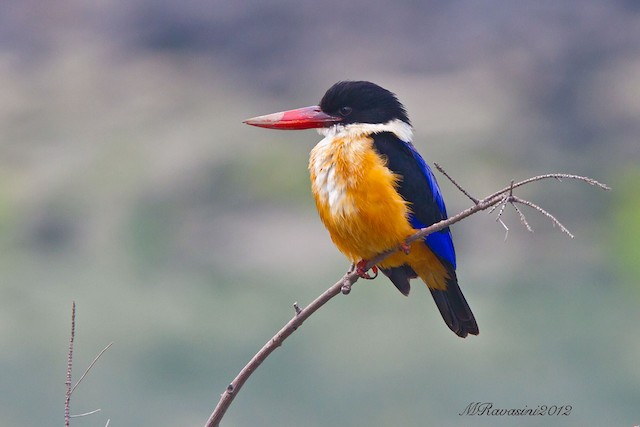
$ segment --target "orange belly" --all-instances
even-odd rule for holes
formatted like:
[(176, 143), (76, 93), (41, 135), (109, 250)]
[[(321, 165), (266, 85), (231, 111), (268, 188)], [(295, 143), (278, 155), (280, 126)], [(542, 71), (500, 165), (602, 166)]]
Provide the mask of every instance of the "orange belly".
[[(410, 207), (397, 191), (398, 177), (385, 166), (385, 159), (380, 157), (373, 148), (371, 138), (336, 138), (323, 140), (312, 150), (309, 165), (313, 194), (320, 217), (329, 232), (333, 242), (344, 255), (353, 262), (371, 258), (385, 250), (398, 246), (415, 231), (409, 222)], [(446, 289), (447, 271), (423, 241), (413, 243), (409, 254), (395, 253), (380, 264), (382, 268), (394, 267), (409, 264), (430, 288)]]

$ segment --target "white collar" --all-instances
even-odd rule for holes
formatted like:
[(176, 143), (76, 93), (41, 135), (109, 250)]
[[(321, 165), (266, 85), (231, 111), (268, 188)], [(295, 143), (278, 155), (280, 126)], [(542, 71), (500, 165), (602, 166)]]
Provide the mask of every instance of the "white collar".
[(398, 119), (395, 119), (388, 122), (376, 124), (372, 123), (354, 123), (345, 125), (337, 124), (327, 128), (319, 128), (318, 132), (328, 138), (343, 137), (354, 138), (359, 136), (385, 132), (390, 132), (394, 134), (403, 141), (408, 142), (412, 142), (413, 130), (410, 124)]

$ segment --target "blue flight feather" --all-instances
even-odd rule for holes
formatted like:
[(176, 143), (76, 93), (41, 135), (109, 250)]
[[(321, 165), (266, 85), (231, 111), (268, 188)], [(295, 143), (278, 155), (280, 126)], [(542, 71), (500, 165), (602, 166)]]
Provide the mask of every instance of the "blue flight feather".
[[(455, 251), (450, 230), (448, 228), (432, 234), (425, 237), (425, 242), (435, 254), (451, 263), (454, 269), (456, 268), (456, 260)], [(412, 144), (407, 144), (411, 152), (413, 157), (419, 166), (429, 185), (435, 201), (442, 215), (442, 219), (447, 218), (446, 208), (443, 197), (435, 177), (430, 168), (421, 156), (415, 149)], [(412, 226), (417, 229), (427, 227), (421, 222), (411, 214), (409, 219)]]

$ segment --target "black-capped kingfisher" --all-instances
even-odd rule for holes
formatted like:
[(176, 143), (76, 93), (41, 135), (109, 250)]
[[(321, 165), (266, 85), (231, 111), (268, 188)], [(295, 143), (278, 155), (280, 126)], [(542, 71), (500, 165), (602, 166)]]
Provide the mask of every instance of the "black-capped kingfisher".
[(427, 285), (444, 320), (450, 329), (461, 337), (479, 333), (475, 318), (459, 287), (456, 274), (456, 258), (450, 229), (446, 228), (408, 246), (404, 241), (417, 230), (447, 218), (446, 207), (438, 184), (431, 170), (412, 144), (412, 127), (406, 111), (394, 93), (368, 81), (343, 81), (335, 84), (327, 91), (318, 105), (256, 117), (245, 121), (249, 125), (274, 129), (292, 130), (316, 128), (324, 137), (311, 151), (309, 165), (312, 190), (318, 212), (334, 243), (343, 254), (356, 265), (359, 276), (370, 278), (363, 268), (369, 259), (386, 250), (400, 246), (406, 250), (396, 252), (377, 265), (403, 295), (409, 295), (410, 279), (418, 277)]

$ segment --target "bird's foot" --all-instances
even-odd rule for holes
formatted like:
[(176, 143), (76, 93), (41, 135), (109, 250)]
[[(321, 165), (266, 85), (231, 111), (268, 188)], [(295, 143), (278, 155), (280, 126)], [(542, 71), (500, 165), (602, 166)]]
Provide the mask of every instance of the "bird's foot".
[(405, 255), (409, 255), (411, 248), (410, 244), (406, 243), (407, 242), (402, 242), (400, 245), (401, 250), (403, 251)]
[(373, 276), (368, 273), (365, 269), (368, 262), (367, 260), (360, 260), (356, 265), (356, 274), (360, 277), (369, 280), (375, 279), (378, 275), (378, 269), (375, 265), (370, 269), (374, 272)]

